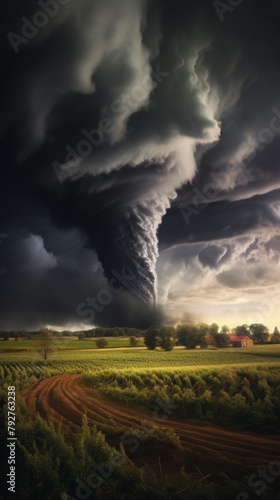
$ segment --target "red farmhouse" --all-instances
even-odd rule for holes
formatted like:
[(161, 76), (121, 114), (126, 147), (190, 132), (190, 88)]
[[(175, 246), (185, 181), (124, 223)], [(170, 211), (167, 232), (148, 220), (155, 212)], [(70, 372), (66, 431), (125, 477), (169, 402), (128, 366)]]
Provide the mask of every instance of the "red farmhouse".
[(254, 343), (252, 339), (247, 336), (239, 336), (232, 334), (230, 334), (229, 337), (230, 343), (232, 346), (233, 347), (250, 347), (254, 345)]

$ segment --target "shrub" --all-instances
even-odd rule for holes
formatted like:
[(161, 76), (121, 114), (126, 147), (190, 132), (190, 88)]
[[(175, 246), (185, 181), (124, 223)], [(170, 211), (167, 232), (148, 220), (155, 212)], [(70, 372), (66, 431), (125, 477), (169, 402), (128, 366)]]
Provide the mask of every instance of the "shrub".
[(97, 348), (104, 348), (109, 345), (108, 344), (107, 340), (103, 337), (101, 338), (99, 338), (95, 340), (95, 341)]
[(139, 342), (136, 338), (137, 337), (133, 337), (133, 336), (129, 338), (130, 345), (131, 347), (135, 347), (137, 346)]

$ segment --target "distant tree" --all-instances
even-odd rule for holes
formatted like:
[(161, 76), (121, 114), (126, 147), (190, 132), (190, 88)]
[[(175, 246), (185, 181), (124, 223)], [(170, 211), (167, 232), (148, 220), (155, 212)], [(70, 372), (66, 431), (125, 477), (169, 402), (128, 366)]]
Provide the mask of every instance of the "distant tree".
[(83, 333), (85, 334), (85, 338), (91, 338), (95, 337), (95, 329), (91, 329), (87, 330), (79, 332), (79, 333)]
[(248, 326), (249, 325), (244, 324), (242, 325), (238, 325), (240, 326), (235, 327), (234, 331), (237, 336), (250, 336), (250, 330)]
[(67, 330), (63, 330), (62, 332), (61, 330), (61, 333), (63, 337), (72, 336), (73, 334), (74, 333)]
[(215, 335), (209, 334), (209, 333), (203, 338), (205, 338), (207, 345), (208, 346), (212, 346), (217, 347), (216, 341), (215, 339)]
[(156, 326), (152, 326), (148, 328), (145, 333), (144, 342), (146, 346), (149, 350), (154, 350), (158, 344), (158, 342), (159, 328)]
[(196, 346), (207, 347), (207, 342), (205, 338), (204, 330), (200, 331), (198, 326), (194, 324), (189, 323), (185, 324), (178, 325), (177, 330), (177, 335), (178, 341), (180, 345), (184, 345), (188, 349), (195, 349)]
[(215, 340), (217, 347), (221, 348), (225, 348), (229, 346), (230, 341), (229, 337), (227, 333), (218, 333), (214, 335)]
[(204, 323), (201, 323), (197, 325), (197, 331), (203, 335), (205, 335), (209, 333), (210, 328), (208, 324)]
[(203, 335), (199, 334), (198, 336), (198, 340), (197, 345), (201, 347), (202, 348), (206, 348), (208, 345), (207, 341), (205, 337), (205, 335)]
[(123, 334), (123, 329), (118, 328), (114, 328), (112, 331), (112, 336), (117, 337), (122, 336)]
[(230, 330), (228, 326), (227, 325), (223, 325), (221, 328), (221, 333), (224, 334), (228, 334)]
[(214, 335), (218, 334), (219, 329), (219, 325), (217, 323), (213, 323), (210, 325), (209, 332), (210, 334)]
[(2, 337), (4, 341), (8, 341), (9, 339), (9, 333), (7, 332), (3, 332), (2, 335)]
[(14, 339), (15, 341), (19, 341), (20, 339), (20, 332), (15, 332), (14, 335)]
[(250, 331), (255, 344), (265, 344), (269, 339), (269, 332), (268, 328), (264, 325), (260, 323), (255, 323), (257, 324), (251, 324), (250, 327)]
[(162, 326), (159, 331), (159, 335), (158, 340), (159, 346), (166, 351), (170, 351), (173, 349), (174, 345), (175, 330), (174, 327), (170, 326)]
[(188, 323), (184, 323), (186, 324), (180, 324), (177, 326), (176, 333), (179, 345), (187, 347), (188, 343), (188, 337), (193, 338), (194, 333), (197, 332), (197, 328), (194, 324)]
[(80, 332), (78, 335), (78, 340), (82, 340), (86, 338), (86, 336), (84, 332)]
[(130, 345), (132, 347), (137, 347), (137, 346), (139, 342), (135, 336), (131, 336), (129, 339)]
[(108, 344), (107, 340), (103, 337), (96, 339), (95, 341), (97, 348), (105, 348)]
[(280, 335), (279, 331), (277, 327), (275, 327), (273, 333), (271, 337), (271, 343), (275, 343), (276, 344), (280, 343)]
[(37, 351), (43, 358), (45, 361), (54, 351), (55, 344), (54, 339), (54, 333), (51, 329), (45, 328), (41, 328), (43, 329), (40, 329), (38, 338), (37, 343), (38, 341), (38, 347)]

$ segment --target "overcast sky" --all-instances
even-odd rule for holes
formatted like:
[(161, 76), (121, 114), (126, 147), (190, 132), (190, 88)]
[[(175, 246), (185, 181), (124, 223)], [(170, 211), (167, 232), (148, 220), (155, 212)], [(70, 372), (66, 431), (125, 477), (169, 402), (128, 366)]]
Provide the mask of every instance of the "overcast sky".
[(279, 32), (280, 8), (278, 0), (259, 2), (247, 0), (225, 2), (164, 0), (17, 0), (1, 7), (1, 83), (0, 145), (1, 163), (0, 200), (0, 328), (36, 328), (47, 325), (63, 328), (89, 327), (93, 325), (145, 327), (156, 322), (203, 321), (231, 325), (258, 322), (279, 327), (280, 271), (280, 173), (278, 164), (280, 149), (280, 37)]

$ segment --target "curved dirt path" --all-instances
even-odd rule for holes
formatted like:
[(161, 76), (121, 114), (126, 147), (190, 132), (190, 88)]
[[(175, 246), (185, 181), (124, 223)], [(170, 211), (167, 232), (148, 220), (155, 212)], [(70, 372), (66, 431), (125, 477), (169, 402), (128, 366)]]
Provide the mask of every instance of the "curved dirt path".
[(210, 424), (194, 420), (181, 420), (175, 418), (176, 409), (172, 416), (161, 421), (153, 419), (153, 412), (142, 408), (127, 408), (109, 399), (96, 390), (88, 387), (82, 383), (82, 375), (67, 374), (69, 375), (56, 376), (42, 380), (26, 393), (26, 398), (32, 413), (39, 414), (45, 418), (51, 418), (62, 422), (63, 427), (73, 431), (81, 424), (82, 416), (86, 412), (89, 423), (100, 423), (128, 429), (145, 428), (155, 426), (173, 429), (180, 437), (182, 445), (187, 449), (210, 457), (214, 455), (218, 458), (223, 458), (239, 464), (254, 465), (266, 465), (273, 460), (280, 460), (280, 436), (266, 436), (229, 430)]

